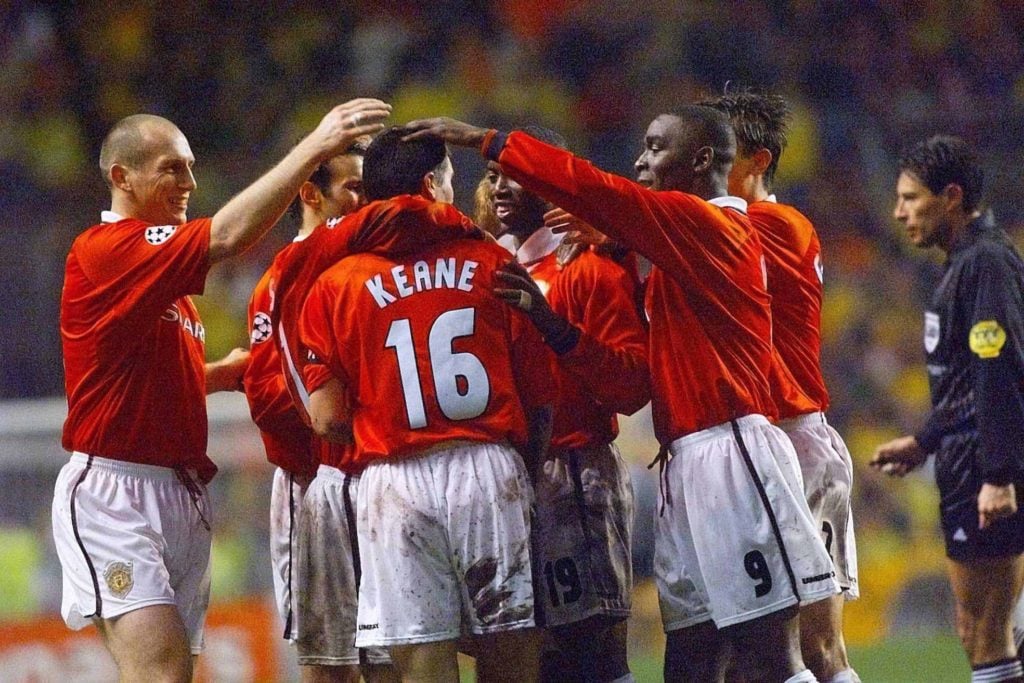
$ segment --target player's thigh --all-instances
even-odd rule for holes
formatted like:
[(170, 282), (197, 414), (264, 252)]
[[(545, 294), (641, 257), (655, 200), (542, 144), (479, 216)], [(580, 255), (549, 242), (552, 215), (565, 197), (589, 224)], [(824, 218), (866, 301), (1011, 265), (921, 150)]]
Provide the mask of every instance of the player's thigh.
[(458, 681), (457, 647), (455, 639), (436, 642), (398, 645), (389, 646), (390, 655), (403, 680), (420, 681)]
[(122, 680), (141, 680), (145, 679), (190, 681), (193, 659), (188, 635), (177, 608), (173, 605), (151, 605), (121, 615), (111, 619), (98, 620), (98, 625), (103, 639), (118, 666)]
[(477, 666), (477, 679), (482, 682), (493, 681), (537, 681), (542, 634), (539, 628), (523, 628), (507, 631), (489, 633), (473, 637)]
[(948, 560), (948, 569), (958, 612), (977, 625), (992, 628), (1002, 628), (1004, 624), (1008, 624), (1024, 582), (1024, 554), (1006, 557), (984, 558), (968, 561)]
[(542, 681), (565, 681), (582, 680), (599, 682), (616, 680), (629, 673), (627, 654), (627, 622), (625, 618), (615, 618), (605, 615), (595, 615), (581, 621), (562, 626), (545, 629), (544, 644), (542, 648), (541, 665)]

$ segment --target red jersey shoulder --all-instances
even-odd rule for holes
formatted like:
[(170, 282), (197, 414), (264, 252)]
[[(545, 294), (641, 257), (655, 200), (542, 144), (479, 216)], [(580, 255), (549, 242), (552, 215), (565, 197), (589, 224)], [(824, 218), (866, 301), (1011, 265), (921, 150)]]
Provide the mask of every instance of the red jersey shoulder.
[(752, 221), (756, 227), (770, 237), (773, 244), (784, 245), (796, 255), (801, 257), (814, 247), (817, 240), (817, 235), (814, 227), (810, 220), (794, 207), (774, 202), (764, 201), (751, 204), (748, 209)]
[(158, 253), (157, 250), (166, 245), (172, 245), (184, 235), (192, 236), (196, 230), (208, 229), (211, 219), (201, 218), (178, 225), (155, 225), (136, 219), (128, 218), (112, 223), (103, 223), (90, 227), (77, 237), (72, 248), (90, 278), (104, 279)]

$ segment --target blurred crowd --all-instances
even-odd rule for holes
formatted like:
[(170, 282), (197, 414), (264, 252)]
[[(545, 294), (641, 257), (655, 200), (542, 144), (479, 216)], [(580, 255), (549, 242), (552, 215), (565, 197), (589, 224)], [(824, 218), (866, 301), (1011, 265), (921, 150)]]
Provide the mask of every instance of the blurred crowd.
[[(987, 202), (1015, 238), (1024, 219), (1024, 3), (1012, 0), (949, 3), (942, 0), (790, 0), (676, 1), (554, 0), (331, 3), (301, 1), (252, 3), (230, 0), (53, 3), (24, 0), (0, 5), (0, 184), (0, 284), (10, 329), (0, 337), (0, 399), (59, 395), (63, 389), (57, 318), (64, 257), (75, 234), (96, 221), (109, 200), (96, 163), (100, 141), (112, 123), (131, 112), (158, 113), (176, 122), (189, 138), (198, 162), (190, 216), (208, 215), (267, 168), (333, 104), (358, 95), (377, 96), (394, 103), (394, 123), (442, 113), (494, 128), (536, 123), (565, 133), (575, 151), (609, 170), (630, 176), (644, 128), (652, 116), (728, 87), (755, 86), (784, 94), (796, 113), (775, 189), (781, 200), (803, 208), (820, 230), (824, 251), (825, 292), (823, 361), (833, 400), (829, 418), (846, 435), (862, 475), (857, 483), (859, 536), (877, 531), (905, 540), (923, 515), (926, 534), (934, 534), (934, 501), (923, 494), (895, 498), (892, 487), (862, 469), (870, 450), (881, 438), (917, 428), (928, 403), (921, 345), (921, 309), (940, 266), (936, 256), (912, 251), (891, 218), (896, 153), (906, 144), (936, 132), (958, 133), (978, 148), (989, 169)], [(252, 286), (293, 228), (284, 224), (249, 255), (215, 271), (200, 302), (211, 358), (246, 342), (245, 308)], [(468, 213), (482, 164), (476, 158), (456, 157), (457, 203)]]

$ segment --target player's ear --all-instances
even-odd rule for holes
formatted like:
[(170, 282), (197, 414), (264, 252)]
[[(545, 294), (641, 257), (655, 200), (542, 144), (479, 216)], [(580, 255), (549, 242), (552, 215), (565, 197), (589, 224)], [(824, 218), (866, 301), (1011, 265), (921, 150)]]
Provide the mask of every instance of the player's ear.
[(314, 209), (318, 209), (322, 200), (322, 194), (319, 187), (314, 183), (307, 180), (300, 186), (298, 194), (300, 201), (304, 204), (309, 206)]
[(773, 158), (772, 154), (768, 149), (761, 148), (754, 152), (751, 158), (753, 165), (753, 169), (756, 175), (760, 175), (764, 174), (771, 163)]
[(112, 186), (126, 192), (131, 192), (131, 183), (129, 177), (129, 169), (123, 165), (115, 163), (109, 168), (109, 179)]
[(694, 171), (699, 174), (706, 172), (710, 169), (714, 161), (715, 157), (713, 148), (709, 146), (705, 146), (698, 149), (694, 156), (693, 162), (694, 166)]
[(947, 208), (951, 210), (956, 209), (963, 210), (963, 190), (961, 186), (954, 183), (950, 183), (942, 190), (941, 194), (946, 204)]
[(435, 172), (431, 171), (424, 175), (421, 184), (421, 194), (428, 199), (435, 200), (437, 193), (437, 184)]

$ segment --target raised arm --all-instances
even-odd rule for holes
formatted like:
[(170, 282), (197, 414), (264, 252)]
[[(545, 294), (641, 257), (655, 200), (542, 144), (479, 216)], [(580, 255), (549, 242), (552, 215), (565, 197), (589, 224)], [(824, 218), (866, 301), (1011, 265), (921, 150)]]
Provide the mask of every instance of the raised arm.
[(376, 133), (383, 129), (382, 121), (390, 114), (391, 106), (377, 99), (358, 98), (337, 106), (328, 113), (314, 131), (297, 144), (277, 165), (232, 199), (213, 216), (211, 228), (209, 258), (211, 263), (242, 253), (262, 237), (280, 218), (304, 181), (309, 177), (321, 162), (343, 152), (359, 137)]

